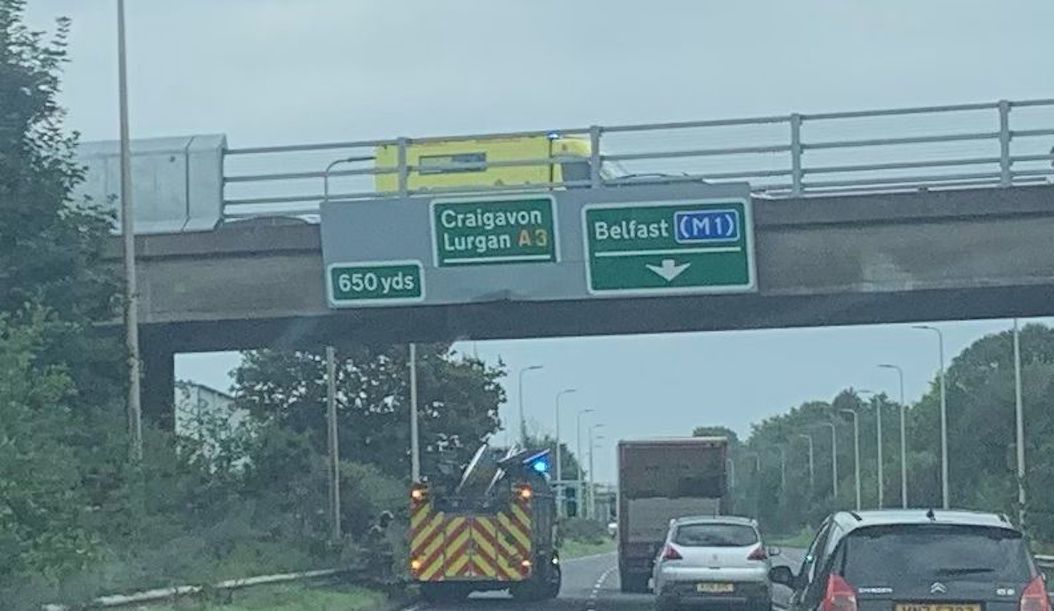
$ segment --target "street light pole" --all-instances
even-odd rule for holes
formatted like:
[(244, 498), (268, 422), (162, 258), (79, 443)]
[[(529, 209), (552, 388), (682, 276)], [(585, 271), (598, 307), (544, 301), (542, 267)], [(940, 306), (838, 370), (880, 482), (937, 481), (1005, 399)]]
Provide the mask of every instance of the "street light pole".
[(838, 495), (838, 479), (837, 446), (837, 430), (835, 424), (830, 422), (821, 422), (817, 425), (822, 426), (829, 427), (831, 431), (832, 465), (832, 498), (837, 505)]
[(333, 346), (326, 346), (327, 416), (327, 424), (329, 459), (330, 502), (332, 537), (335, 542), (342, 538), (339, 466), (339, 452), (336, 410), (336, 381), (335, 350)]
[(860, 460), (859, 443), (859, 419), (856, 410), (842, 409), (841, 412), (849, 414), (853, 417), (854, 435), (854, 469), (856, 505), (856, 510), (859, 511), (862, 505), (861, 500)]
[(779, 452), (780, 456), (781, 484), (781, 495), (785, 491), (786, 485), (786, 450), (783, 445), (779, 445), (777, 448)]
[(1013, 350), (1015, 381), (1016, 446), (1017, 464), (1018, 510), (1019, 527), (1024, 528), (1025, 518), (1026, 491), (1025, 484), (1025, 453), (1024, 426), (1020, 345), (1020, 339), (1018, 321), (1015, 317), (1013, 321)]
[(417, 362), (416, 349), (416, 343), (410, 342), (409, 347), (409, 369), (410, 403), (411, 471), (412, 483), (420, 482), (420, 460), (418, 414)]
[(590, 504), (585, 506), (590, 508), (587, 513), (590, 518), (595, 517), (595, 509), (592, 502), (594, 495), (595, 486), (594, 463), (594, 454), (595, 440), (593, 434), (594, 430), (604, 427), (603, 423), (594, 423), (588, 430), (589, 456), (589, 467), (588, 471), (589, 489), (588, 495), (590, 499)]
[(563, 513), (562, 504), (564, 496), (564, 487), (562, 475), (561, 427), (560, 408), (560, 401), (563, 396), (577, 392), (576, 388), (568, 388), (558, 392), (555, 401), (555, 423), (556, 469), (558, 513)]
[(856, 391), (857, 394), (866, 396), (875, 409), (877, 423), (876, 432), (877, 444), (876, 442), (877, 460), (877, 508), (882, 509), (884, 501), (884, 483), (882, 435), (882, 404), (877, 395), (874, 391), (861, 389)]
[(814, 446), (812, 437), (807, 434), (799, 434), (798, 436), (807, 440), (808, 444), (808, 462), (810, 486), (810, 492), (814, 490), (815, 486), (814, 473)]
[(576, 459), (578, 467), (577, 472), (577, 489), (576, 496), (578, 505), (579, 513), (584, 515), (585, 511), (584, 500), (584, 483), (582, 463), (584, 459), (582, 451), (581, 422), (582, 416), (589, 413), (593, 413), (595, 410), (591, 408), (578, 410), (576, 418)]
[[(335, 541), (342, 537), (339, 465), (340, 461), (336, 398), (336, 365), (335, 350), (333, 346), (326, 346), (327, 420), (327, 434), (329, 457), (329, 481), (332, 536)], [(323, 172), (323, 204), (328, 204), (330, 199), (330, 176), (333, 169), (338, 165), (372, 159), (364, 157), (346, 157), (335, 160), (328, 164)], [(411, 436), (412, 472), (414, 471), (413, 464), (416, 453), (413, 449), (416, 439), (416, 409), (411, 409)], [(415, 403), (415, 392), (412, 388), (411, 404)], [(411, 377), (416, 376), (411, 369)]]
[(593, 454), (595, 449), (602, 445), (598, 442), (605, 437), (598, 435), (595, 443), (591, 444), (590, 449), (590, 476), (589, 507), (588, 515), (590, 519), (596, 519), (597, 515), (596, 492), (596, 485), (595, 478), (593, 474)]
[(950, 508), (949, 476), (948, 451), (947, 418), (946, 389), (943, 333), (940, 329), (929, 325), (917, 325), (912, 328), (934, 331), (938, 338), (938, 345), (940, 392), (940, 417), (941, 451), (942, 508), (946, 509)]
[(877, 458), (877, 476), (878, 498), (878, 509), (884, 508), (884, 481), (883, 458), (882, 412), (883, 403), (880, 396), (872, 399), (875, 405), (877, 425), (876, 430)]
[(520, 369), (518, 375), (518, 393), (519, 423), (521, 440), (521, 444), (525, 449), (527, 446), (527, 432), (524, 411), (523, 391), (524, 383), (524, 374), (530, 371), (536, 371), (544, 368), (540, 365), (532, 365)]
[(897, 365), (889, 364), (879, 364), (880, 368), (895, 370), (898, 375), (899, 384), (900, 448), (901, 494), (902, 508), (908, 508), (907, 477), (906, 438), (906, 407), (904, 395), (904, 382), (903, 369)]
[(729, 456), (726, 460), (726, 469), (728, 473), (729, 479), (729, 490), (736, 490), (735, 475), (735, 465), (734, 460)]
[(141, 368), (138, 327), (138, 291), (137, 284), (133, 196), (132, 187), (127, 67), (124, 0), (117, 0), (118, 36), (119, 110), (121, 202), (121, 221), (125, 286), (125, 311), (126, 355), (128, 368), (127, 411), (129, 442), (129, 451), (132, 462), (137, 464), (141, 461), (143, 453), (141, 395)]

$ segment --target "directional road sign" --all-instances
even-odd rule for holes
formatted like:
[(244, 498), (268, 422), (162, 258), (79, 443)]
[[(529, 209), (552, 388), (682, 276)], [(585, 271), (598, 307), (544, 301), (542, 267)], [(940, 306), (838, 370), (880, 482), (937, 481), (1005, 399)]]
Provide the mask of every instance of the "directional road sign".
[(668, 201), (639, 203), (593, 204), (584, 206), (582, 214), (588, 291), (593, 294), (652, 294), (741, 292), (755, 290), (752, 220), (749, 199), (733, 198), (718, 200), (700, 200), (672, 203)]
[(335, 307), (350, 307), (366, 305), (396, 305), (423, 301), (425, 295), (424, 278), (420, 261), (410, 260), (406, 261), (394, 261), (335, 263), (327, 267), (327, 290), (330, 304)]
[(558, 261), (557, 235), (555, 231), (553, 198), (545, 193), (519, 196), (460, 199), (436, 199), (431, 202), (431, 219), (435, 266), (440, 267), (491, 264), (533, 263), (549, 263)]

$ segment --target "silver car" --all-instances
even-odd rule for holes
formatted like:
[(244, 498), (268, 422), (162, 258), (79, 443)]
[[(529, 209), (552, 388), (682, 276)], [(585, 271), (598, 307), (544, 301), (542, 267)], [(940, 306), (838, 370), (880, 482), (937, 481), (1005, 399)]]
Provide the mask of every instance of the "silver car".
[(771, 567), (770, 557), (779, 554), (779, 549), (765, 547), (755, 521), (748, 518), (722, 516), (718, 517), (688, 517), (671, 520), (665, 541), (654, 563), (653, 576), (653, 587), (656, 597), (656, 607), (661, 610), (675, 609), (682, 605), (707, 605), (736, 606), (749, 611), (771, 611), (772, 585), (768, 575)]

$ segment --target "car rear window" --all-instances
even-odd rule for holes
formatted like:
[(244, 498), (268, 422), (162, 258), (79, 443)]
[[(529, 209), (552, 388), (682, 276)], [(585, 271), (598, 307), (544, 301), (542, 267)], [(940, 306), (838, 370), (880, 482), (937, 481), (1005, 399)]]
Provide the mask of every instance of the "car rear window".
[(844, 540), (836, 560), (839, 571), (849, 583), (857, 585), (885, 585), (939, 581), (996, 582), (1025, 583), (1031, 578), (1031, 565), (1026, 544), (1019, 533), (1010, 529), (933, 524), (929, 525), (901, 525), (864, 528), (852, 533)]
[(740, 547), (752, 545), (758, 543), (758, 536), (755, 530), (750, 526), (733, 524), (687, 524), (677, 527), (673, 540), (675, 544), (691, 547)]

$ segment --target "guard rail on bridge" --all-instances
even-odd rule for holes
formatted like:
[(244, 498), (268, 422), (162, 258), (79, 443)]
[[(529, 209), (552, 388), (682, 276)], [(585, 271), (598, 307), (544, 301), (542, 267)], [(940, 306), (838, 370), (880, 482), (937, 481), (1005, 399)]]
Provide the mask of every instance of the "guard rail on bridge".
[(1037, 564), (1040, 568), (1049, 570), (1050, 569), (1054, 569), (1054, 556), (1044, 555), (1034, 555)]
[[(363, 165), (331, 172), (334, 200), (414, 195), (407, 178), (420, 168), (407, 162), (407, 148), (413, 143), (471, 139), (486, 140), (520, 137), (580, 138), (589, 142), (588, 175), (557, 183), (531, 184), (532, 188), (578, 188), (637, 183), (749, 181), (758, 197), (780, 198), (863, 192), (972, 187), (1005, 187), (1041, 183), (1054, 177), (1054, 99), (1030, 100), (877, 110), (772, 116), (721, 120), (625, 125), (439, 137), (340, 142), (226, 149), (224, 156), (222, 219), (262, 216), (304, 215), (317, 212), (321, 200), (323, 168), (336, 159), (354, 159)], [(429, 171), (544, 166), (569, 160), (583, 163), (583, 157), (550, 157), (428, 166)], [(523, 184), (432, 190), (428, 193), (523, 190)], [(397, 163), (377, 167), (373, 153), (380, 146), (397, 147)], [(377, 192), (374, 178), (386, 174), (395, 175), (395, 191)]]

